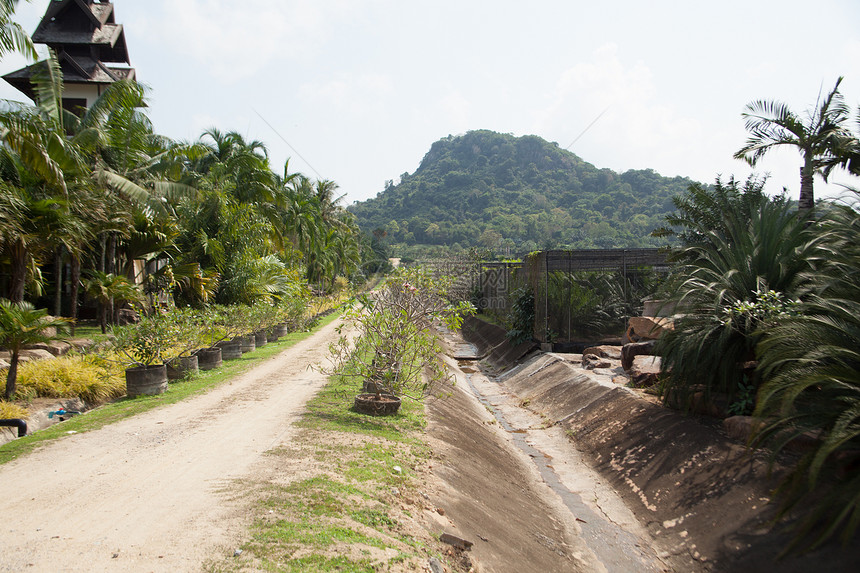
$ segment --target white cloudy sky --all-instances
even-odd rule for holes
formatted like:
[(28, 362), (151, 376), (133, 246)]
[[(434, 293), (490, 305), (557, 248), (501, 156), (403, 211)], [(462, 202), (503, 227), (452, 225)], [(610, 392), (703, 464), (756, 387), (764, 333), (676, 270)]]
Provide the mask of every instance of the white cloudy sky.
[[(151, 116), (159, 133), (192, 141), (211, 125), (266, 142), (276, 171), (290, 155), (292, 169), (338, 181), (349, 202), (375, 196), (386, 181), (415, 170), (433, 141), (479, 128), (519, 135), (536, 134), (567, 148), (599, 115), (598, 120), (570, 149), (596, 166), (618, 170), (652, 168), (664, 175), (711, 181), (718, 174), (746, 177), (750, 168), (731, 157), (746, 138), (740, 113), (754, 99), (780, 99), (802, 112), (843, 75), (842, 93), (853, 110), (860, 106), (860, 2), (853, 0), (721, 0), (715, 3), (684, 0), (536, 0), (532, 2), (495, 0), (114, 0), (118, 21), (124, 24), (131, 58), (140, 80), (152, 87)], [(771, 174), (770, 190), (798, 192), (800, 159), (794, 151), (767, 156), (760, 169)], [(32, 33), (50, 0), (34, 0), (20, 5), (16, 19)], [(25, 62), (9, 55), (0, 64), (0, 73), (12, 72)], [(14, 89), (0, 81), (0, 98), (22, 99)], [(816, 182), (819, 195), (838, 193), (841, 188)], [(852, 178), (843, 175), (833, 180), (852, 183)]]

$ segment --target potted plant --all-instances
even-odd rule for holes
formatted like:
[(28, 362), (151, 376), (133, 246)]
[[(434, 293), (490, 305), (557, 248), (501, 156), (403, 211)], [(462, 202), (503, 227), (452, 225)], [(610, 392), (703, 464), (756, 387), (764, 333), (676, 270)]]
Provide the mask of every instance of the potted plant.
[(200, 370), (210, 370), (218, 368), (222, 365), (222, 348), (217, 344), (227, 339), (230, 334), (224, 327), (223, 307), (211, 305), (203, 309), (192, 311), (191, 322), (197, 330), (198, 340), (202, 347), (194, 351), (198, 359), (198, 366)]
[(345, 322), (356, 330), (354, 349), (350, 337), (343, 333), (330, 347), (333, 366), (324, 370), (328, 373), (356, 379), (361, 382), (362, 391), (355, 399), (354, 406), (357, 411), (374, 415), (389, 415), (397, 412), (403, 397), (420, 400), (446, 382), (451, 382), (451, 376), (441, 358), (442, 351), (433, 328), (437, 322), (452, 328), (459, 328), (465, 315), (475, 313), (474, 307), (468, 301), (453, 305), (447, 301), (445, 283), (419, 270), (402, 271), (373, 293), (355, 298), (346, 308)]
[(126, 358), (129, 365), (125, 372), (127, 392), (129, 399), (141, 395), (154, 395), (166, 392), (168, 381), (166, 367), (164, 363), (170, 349), (175, 346), (175, 331), (172, 327), (168, 313), (156, 312), (148, 316), (141, 313), (140, 323), (113, 328), (115, 349)]
[(171, 335), (174, 345), (165, 361), (168, 380), (177, 380), (192, 376), (199, 371), (199, 357), (193, 352), (200, 344), (199, 330), (195, 321), (195, 310), (188, 308), (172, 308), (169, 314), (169, 326), (173, 331)]

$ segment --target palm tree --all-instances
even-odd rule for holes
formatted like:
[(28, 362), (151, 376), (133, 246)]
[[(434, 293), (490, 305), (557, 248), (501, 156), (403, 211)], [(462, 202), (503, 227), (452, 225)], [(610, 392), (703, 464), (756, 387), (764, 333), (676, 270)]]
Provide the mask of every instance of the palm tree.
[(23, 346), (30, 344), (41, 343), (64, 339), (62, 333), (69, 321), (68, 319), (49, 317), (45, 309), (37, 310), (28, 302), (15, 303), (4, 299), (0, 299), (0, 345), (7, 347), (10, 352), (10, 364), (7, 376), (4, 396), (7, 401), (12, 399), (17, 389), (17, 374), (20, 352)]
[(742, 115), (745, 119), (745, 127), (751, 133), (746, 143), (733, 157), (747, 161), (753, 168), (766, 153), (777, 146), (793, 146), (799, 151), (803, 159), (803, 165), (800, 169), (801, 182), (798, 209), (809, 210), (814, 206), (813, 178), (818, 173), (825, 181), (834, 167), (845, 164), (838, 150), (841, 142), (852, 137), (846, 125), (850, 112), (838, 90), (843, 78), (839, 77), (832, 91), (822, 99), (820, 95), (815, 107), (807, 112), (805, 117), (799, 117), (782, 102), (771, 100), (759, 100), (749, 103)]
[(99, 320), (102, 333), (106, 333), (109, 313), (112, 317), (113, 312), (109, 312), (117, 301), (124, 302), (142, 302), (144, 298), (143, 293), (123, 276), (91, 270), (91, 277), (83, 283), (88, 296), (95, 300), (99, 306)]
[(0, 0), (0, 56), (13, 51), (19, 51), (32, 60), (36, 60), (38, 56), (32, 41), (29, 36), (21, 27), (18, 23), (12, 22), (11, 18), (14, 13), (19, 0)]

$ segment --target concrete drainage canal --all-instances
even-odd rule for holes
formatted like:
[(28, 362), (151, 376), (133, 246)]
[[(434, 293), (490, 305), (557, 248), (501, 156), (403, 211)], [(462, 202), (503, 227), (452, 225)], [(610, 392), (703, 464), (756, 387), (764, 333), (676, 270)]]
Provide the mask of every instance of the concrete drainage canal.
[[(515, 398), (505, 392), (501, 383), (484, 374), (479, 366), (477, 349), (472, 344), (462, 343), (456, 345), (452, 354), (467, 382), (468, 390), (486, 407), (516, 446), (531, 459), (547, 487), (559, 497), (577, 524), (582, 539), (607, 571), (661, 572), (666, 570), (666, 564), (660, 560), (651, 545), (651, 538), (611, 488), (581, 460), (560, 429), (548, 426), (546, 421), (517, 404)], [(569, 462), (561, 475), (555, 470), (563, 456)], [(583, 498), (583, 493), (590, 499), (588, 503)]]

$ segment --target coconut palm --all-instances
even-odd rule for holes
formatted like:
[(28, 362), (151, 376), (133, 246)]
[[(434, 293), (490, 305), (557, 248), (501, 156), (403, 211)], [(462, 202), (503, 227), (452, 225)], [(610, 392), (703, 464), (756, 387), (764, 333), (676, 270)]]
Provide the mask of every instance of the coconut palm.
[(33, 43), (29, 36), (21, 27), (18, 23), (12, 21), (12, 17), (18, 4), (18, 0), (0, 0), (0, 56), (15, 51), (20, 52), (32, 60), (36, 60), (38, 56)]
[(69, 319), (51, 317), (47, 315), (47, 309), (36, 310), (34, 306), (27, 302), (15, 303), (5, 299), (0, 299), (0, 344), (10, 350), (10, 364), (7, 374), (4, 396), (6, 400), (11, 400), (16, 392), (18, 364), (22, 347), (26, 345), (64, 339), (63, 333)]
[(839, 150), (843, 140), (851, 138), (850, 130), (846, 127), (850, 112), (838, 90), (843, 78), (839, 77), (831, 91), (822, 98), (820, 94), (815, 107), (803, 117), (798, 116), (783, 102), (772, 100), (759, 100), (749, 103), (742, 115), (745, 119), (745, 125), (750, 134), (746, 144), (733, 156), (755, 166), (772, 149), (781, 146), (791, 146), (799, 151), (803, 159), (800, 175), (801, 181), (798, 207), (802, 210), (810, 210), (814, 205), (814, 193), (813, 180), (815, 175), (819, 175), (826, 181), (832, 168), (844, 164), (844, 159)]

